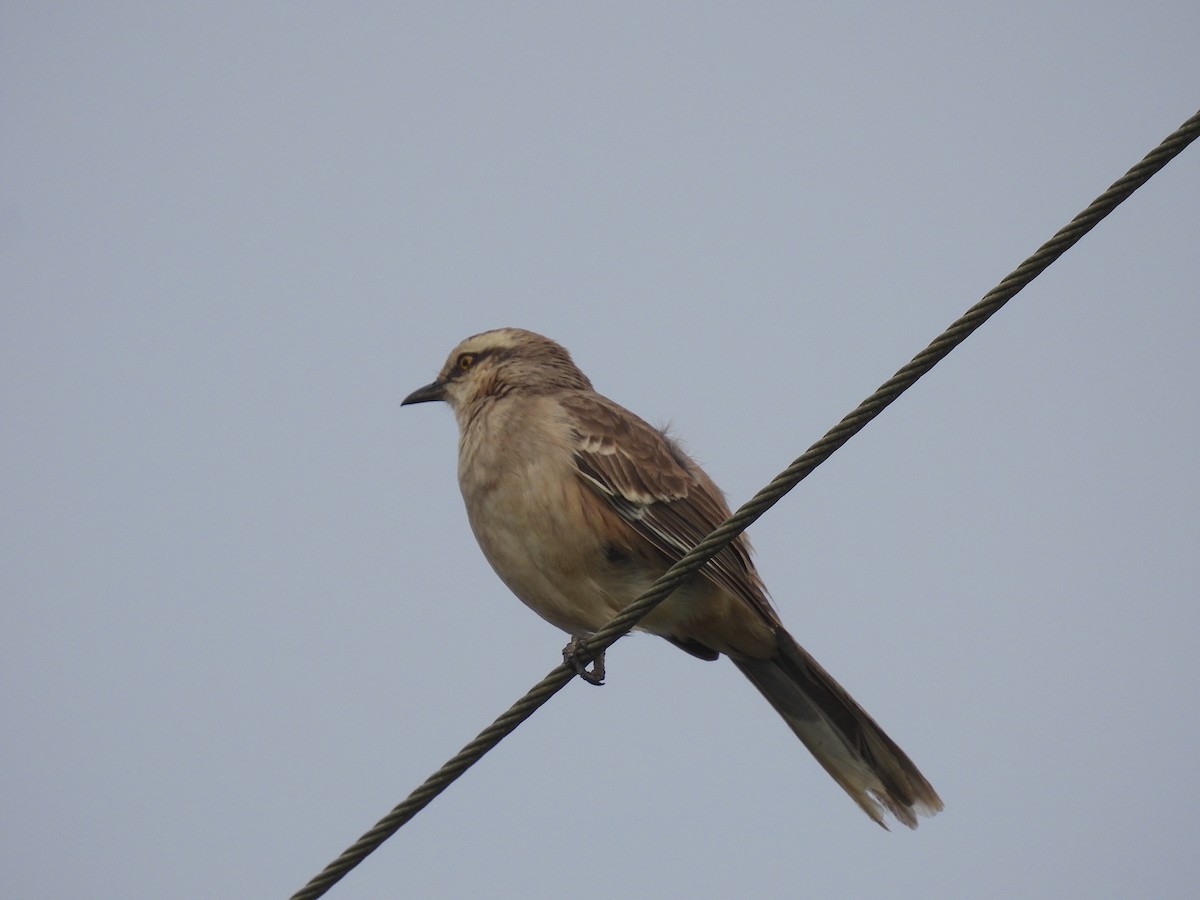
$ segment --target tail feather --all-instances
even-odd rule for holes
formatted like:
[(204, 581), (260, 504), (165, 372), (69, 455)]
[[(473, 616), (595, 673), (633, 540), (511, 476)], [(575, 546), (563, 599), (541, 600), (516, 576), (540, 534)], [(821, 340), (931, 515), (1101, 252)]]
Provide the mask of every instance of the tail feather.
[(735, 664), (761, 692), (830, 775), (872, 819), (885, 828), (884, 813), (889, 812), (908, 828), (917, 828), (917, 815), (932, 816), (944, 807), (940, 798), (909, 758), (835, 680), (783, 628), (778, 629), (778, 653), (769, 659), (734, 659)]

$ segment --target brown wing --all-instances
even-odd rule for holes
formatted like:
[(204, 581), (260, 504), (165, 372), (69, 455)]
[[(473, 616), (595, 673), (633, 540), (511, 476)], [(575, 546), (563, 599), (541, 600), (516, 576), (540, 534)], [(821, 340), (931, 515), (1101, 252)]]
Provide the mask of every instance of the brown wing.
[[(662, 432), (613, 402), (595, 394), (575, 394), (563, 399), (575, 422), (578, 439), (574, 462), (583, 481), (609, 503), (636, 531), (673, 562), (710, 534), (730, 513), (721, 493), (705, 472)], [(748, 541), (741, 535), (700, 570), (705, 577), (741, 598), (774, 626), (780, 624), (751, 561)]]

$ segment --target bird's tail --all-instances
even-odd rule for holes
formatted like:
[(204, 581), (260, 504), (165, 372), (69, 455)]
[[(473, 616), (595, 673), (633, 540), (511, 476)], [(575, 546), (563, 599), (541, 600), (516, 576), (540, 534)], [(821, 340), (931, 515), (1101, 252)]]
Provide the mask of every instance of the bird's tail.
[(886, 828), (884, 811), (892, 813), (896, 819), (911, 828), (917, 827), (917, 814), (930, 816), (944, 808), (939, 796), (908, 757), (834, 679), (783, 628), (778, 629), (778, 653), (769, 659), (734, 659), (735, 664), (761, 692), (830, 775), (874, 821)]

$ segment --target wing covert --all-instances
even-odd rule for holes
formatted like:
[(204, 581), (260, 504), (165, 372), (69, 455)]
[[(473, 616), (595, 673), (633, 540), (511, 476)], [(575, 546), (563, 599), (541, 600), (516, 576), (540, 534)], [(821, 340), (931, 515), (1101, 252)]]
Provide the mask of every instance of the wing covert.
[[(573, 418), (578, 441), (574, 457), (579, 476), (646, 540), (673, 562), (706, 537), (731, 514), (716, 484), (668, 437), (633, 414), (598, 395), (577, 394), (563, 400)], [(702, 568), (703, 576), (739, 596), (774, 625), (780, 624), (750, 559), (749, 545), (743, 534)]]

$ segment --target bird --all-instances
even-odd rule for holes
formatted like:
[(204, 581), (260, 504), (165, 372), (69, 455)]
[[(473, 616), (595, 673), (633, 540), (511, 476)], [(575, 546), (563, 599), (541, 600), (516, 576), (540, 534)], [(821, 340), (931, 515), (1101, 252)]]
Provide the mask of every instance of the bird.
[[(467, 337), (453, 349), (434, 381), (405, 396), (401, 406), (443, 400), (453, 410), (459, 430), (458, 479), (472, 532), (488, 562), (505, 585), (534, 612), (573, 637), (563, 654), (585, 678), (598, 684), (604, 677), (603, 656), (597, 656), (590, 671), (578, 661), (586, 640), (730, 515), (723, 493), (674, 438), (598, 392), (561, 344), (534, 332), (506, 326)], [(727, 656), (766, 699), (827, 772), (873, 821), (887, 829), (887, 813), (909, 828), (944, 808), (940, 797), (912, 761), (852, 697), (786, 630), (753, 564), (748, 540), (742, 534), (651, 612), (636, 626), (705, 661)]]

